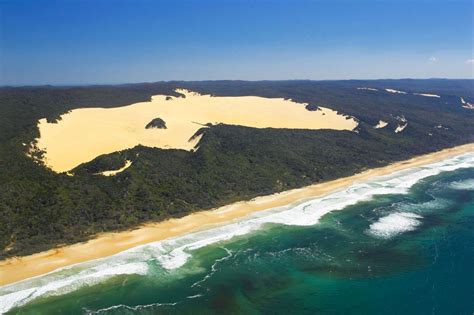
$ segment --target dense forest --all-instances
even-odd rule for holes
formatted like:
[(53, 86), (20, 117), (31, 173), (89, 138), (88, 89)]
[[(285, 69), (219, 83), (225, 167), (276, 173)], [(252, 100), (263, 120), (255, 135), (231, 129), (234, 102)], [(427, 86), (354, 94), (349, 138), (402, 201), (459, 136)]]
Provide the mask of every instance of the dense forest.
[[(100, 232), (128, 229), (146, 222), (181, 216), (195, 211), (353, 174), (362, 170), (409, 158), (413, 156), (474, 141), (474, 110), (461, 107), (460, 97), (474, 104), (474, 80), (379, 80), (375, 81), (262, 81), (256, 82), (234, 81), (166, 82), (112, 86), (56, 87), (0, 87), (0, 258), (29, 254), (64, 244), (86, 240)], [(251, 95), (267, 97), (283, 97), (310, 104), (308, 111), (322, 105), (358, 118), (360, 124), (355, 132), (327, 130), (260, 129), (227, 125), (214, 125), (201, 130), (203, 134), (196, 151), (168, 150), (138, 146), (131, 149), (100, 156), (75, 168), (72, 176), (56, 173), (26, 155), (38, 133), (37, 120), (43, 118), (54, 121), (71, 109), (83, 107), (115, 107), (150, 100), (152, 95), (161, 94), (178, 96), (175, 88), (185, 88), (202, 93), (226, 96)], [(94, 173), (121, 167), (126, 159), (133, 161), (132, 166), (115, 176), (105, 177)], [(400, 133), (393, 132), (400, 122), (400, 116), (408, 121), (407, 127)], [(437, 93), (441, 98), (417, 96), (412, 93)], [(407, 94), (387, 93), (384, 88), (404, 90)], [(388, 122), (388, 126), (380, 129), (373, 128), (381, 120)], [(361, 90), (356, 87), (376, 87), (379, 91)]]

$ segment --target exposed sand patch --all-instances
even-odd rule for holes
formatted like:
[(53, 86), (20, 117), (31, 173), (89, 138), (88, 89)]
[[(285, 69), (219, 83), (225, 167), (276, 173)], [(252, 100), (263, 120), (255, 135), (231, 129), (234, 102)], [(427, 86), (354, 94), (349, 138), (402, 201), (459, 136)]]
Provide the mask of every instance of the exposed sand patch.
[(401, 132), (407, 127), (408, 123), (408, 122), (404, 115), (400, 116), (393, 117), (399, 121), (399, 123), (396, 129), (395, 128), (395, 133), (399, 133)]
[(373, 128), (378, 129), (386, 127), (388, 124), (389, 123), (382, 120), (379, 120), (378, 124)]
[(440, 96), (435, 94), (418, 93), (413, 93), (413, 95), (423, 96), (428, 97), (440, 98)]
[(399, 133), (401, 132), (407, 127), (408, 123), (403, 124), (405, 125), (398, 125), (396, 129), (395, 128), (395, 133)]
[[(228, 97), (214, 97), (210, 95), (202, 95), (185, 90), (178, 90), (185, 98), (160, 95), (153, 96), (151, 102), (143, 102), (116, 108), (85, 108), (75, 109), (61, 116), (61, 120), (56, 123), (48, 123), (45, 118), (38, 121), (40, 137), (37, 141), (37, 147), (45, 151), (44, 163), (56, 172), (67, 171), (98, 156), (134, 147), (139, 144), (150, 147), (191, 150), (195, 147), (200, 138), (189, 140), (198, 130), (208, 123), (216, 124), (220, 123), (260, 128), (319, 129), (354, 130), (359, 125), (355, 119), (342, 115), (328, 108), (321, 107), (316, 112), (305, 109), (306, 104), (298, 103), (280, 98), (266, 98), (254, 96)], [(146, 130), (145, 126), (158, 116), (166, 123), (166, 129), (151, 128)]]
[(403, 91), (392, 89), (386, 89), (384, 90), (390, 93), (393, 93), (398, 94), (396, 93), (401, 94), (406, 94), (408, 93)]
[(379, 90), (375, 88), (365, 87), (359, 87), (356, 89), (361, 90), (366, 90), (373, 91), (377, 91)]
[(462, 97), (460, 98), (462, 105), (463, 103), (462, 107), (468, 109), (472, 109), (470, 110), (474, 109), (474, 104), (472, 104), (468, 102), (466, 102)]
[(119, 169), (115, 170), (113, 170), (101, 172), (95, 175), (111, 176), (115, 175), (123, 171), (132, 165), (132, 162), (130, 160), (126, 160), (125, 165)]

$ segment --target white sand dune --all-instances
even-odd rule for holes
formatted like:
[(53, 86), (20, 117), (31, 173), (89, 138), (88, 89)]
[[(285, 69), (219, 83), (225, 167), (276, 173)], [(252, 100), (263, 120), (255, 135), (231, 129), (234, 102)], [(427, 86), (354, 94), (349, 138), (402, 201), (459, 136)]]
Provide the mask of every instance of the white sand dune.
[(470, 110), (474, 109), (474, 104), (472, 104), (468, 102), (465, 101), (463, 97), (460, 98), (462, 105), (463, 103), (462, 107), (468, 109), (472, 109)]
[(440, 96), (435, 94), (418, 93), (413, 93), (413, 95), (423, 96), (428, 97), (440, 98)]
[(382, 120), (379, 120), (378, 124), (373, 128), (378, 129), (386, 127), (388, 124), (389, 123)]
[(373, 91), (377, 91), (379, 90), (375, 88), (365, 87), (359, 87), (356, 89), (361, 90), (366, 90)]
[(132, 164), (133, 163), (129, 160), (126, 160), (124, 166), (116, 170), (113, 170), (101, 172), (96, 174), (97, 175), (109, 176), (113, 176), (125, 170), (131, 166)]
[(404, 115), (399, 116), (395, 116), (391, 114), (392, 117), (398, 121), (398, 125), (394, 131), (395, 133), (399, 133), (403, 131), (407, 126), (408, 125), (408, 121), (405, 117)]
[(398, 125), (396, 129), (395, 128), (395, 133), (399, 133), (401, 132), (407, 127), (408, 123), (403, 124), (405, 125)]
[[(359, 125), (355, 119), (342, 115), (331, 109), (322, 107), (315, 111), (309, 111), (304, 107), (308, 105), (281, 98), (266, 98), (254, 96), (224, 97), (216, 97), (209, 95), (202, 95), (185, 90), (176, 90), (186, 97), (168, 97), (164, 95), (153, 96), (151, 102), (143, 102), (115, 108), (85, 108), (75, 109), (63, 115), (57, 123), (49, 123), (44, 119), (40, 119), (38, 123), (40, 134), (36, 146), (45, 152), (44, 163), (56, 172), (65, 172), (100, 155), (131, 148), (140, 144), (151, 148), (194, 150), (200, 138), (189, 140), (204, 125), (208, 123), (216, 124), (220, 123), (260, 128), (319, 129), (353, 130)], [(151, 128), (146, 130), (145, 126), (157, 117), (166, 122), (166, 129)]]
[(392, 89), (386, 89), (384, 90), (390, 93), (399, 94), (406, 94), (408, 93), (403, 91)]

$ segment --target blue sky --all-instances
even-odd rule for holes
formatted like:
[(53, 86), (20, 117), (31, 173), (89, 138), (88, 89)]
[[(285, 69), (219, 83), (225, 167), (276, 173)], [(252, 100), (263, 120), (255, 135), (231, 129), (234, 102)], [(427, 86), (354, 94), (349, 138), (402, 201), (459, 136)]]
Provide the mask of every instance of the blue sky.
[(246, 80), (319, 79), (426, 78), (430, 77), (473, 78), (473, 1), (405, 0), (345, 0), (273, 0), (208, 0), (132, 1), (114, 0), (10, 1), (0, 0), (0, 85), (76, 84), (144, 82), (167, 80), (242, 79)]

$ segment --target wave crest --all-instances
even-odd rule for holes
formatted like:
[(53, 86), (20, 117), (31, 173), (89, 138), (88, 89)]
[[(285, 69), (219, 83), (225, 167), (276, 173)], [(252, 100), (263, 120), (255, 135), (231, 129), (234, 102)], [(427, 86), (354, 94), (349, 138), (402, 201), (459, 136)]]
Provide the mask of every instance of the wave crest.
[(401, 212), (397, 213), (393, 213), (381, 218), (376, 222), (371, 224), (368, 233), (374, 236), (382, 238), (390, 238), (396, 235), (401, 233), (415, 230), (416, 227), (421, 224), (421, 220), (422, 216), (413, 213), (405, 212)]

